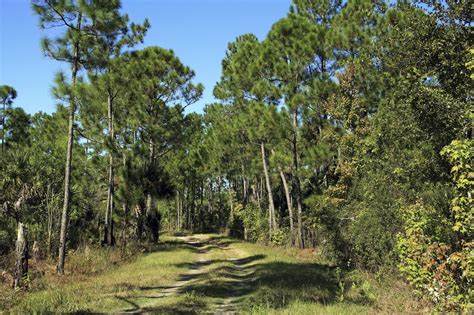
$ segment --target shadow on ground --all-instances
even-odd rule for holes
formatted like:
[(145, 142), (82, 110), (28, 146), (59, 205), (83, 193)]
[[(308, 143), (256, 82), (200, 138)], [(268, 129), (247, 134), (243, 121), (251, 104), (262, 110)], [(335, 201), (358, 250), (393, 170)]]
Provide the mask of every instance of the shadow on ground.
[[(117, 297), (131, 305), (127, 312), (151, 312), (177, 314), (196, 314), (214, 310), (216, 305), (207, 305), (203, 297), (212, 298), (223, 304), (226, 311), (234, 311), (237, 305), (270, 305), (276, 309), (284, 307), (293, 301), (297, 300), (305, 302), (318, 303), (326, 305), (339, 302), (340, 292), (340, 283), (335, 268), (323, 264), (303, 262), (267, 261), (265, 255), (252, 255), (241, 259), (215, 260), (205, 260), (192, 263), (180, 264), (176, 266), (187, 268), (190, 272), (181, 275), (177, 281), (187, 282), (185, 285), (173, 286), (139, 287), (138, 290), (143, 293), (125, 298)], [(164, 298), (158, 294), (155, 297), (149, 293), (160, 292), (160, 290), (172, 290), (179, 295), (186, 294), (192, 298), (178, 300), (175, 304), (152, 308), (141, 308), (130, 299), (141, 298)], [(233, 241), (219, 237), (213, 237), (206, 242), (190, 240), (188, 244), (179, 243), (175, 245), (202, 253), (217, 248), (225, 251)], [(365, 304), (365, 301), (349, 300), (345, 299), (345, 303)]]
[(206, 253), (214, 249), (228, 250), (228, 246), (235, 242), (222, 236), (213, 236), (204, 241), (201, 239), (190, 236), (186, 241), (178, 239), (174, 240), (167, 240), (143, 249), (146, 253), (163, 252), (170, 252), (175, 251), (186, 250), (195, 253)]

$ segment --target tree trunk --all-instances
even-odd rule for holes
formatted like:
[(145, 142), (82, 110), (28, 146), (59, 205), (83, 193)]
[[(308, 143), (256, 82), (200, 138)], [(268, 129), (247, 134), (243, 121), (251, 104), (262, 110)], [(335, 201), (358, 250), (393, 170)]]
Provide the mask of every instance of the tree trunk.
[(179, 190), (177, 190), (176, 195), (176, 212), (177, 216), (176, 227), (177, 231), (180, 231), (180, 203)]
[[(122, 203), (123, 216), (122, 225), (122, 237), (121, 242), (122, 252), (126, 249), (128, 233), (127, 232), (128, 223), (129, 211), (129, 207), (127, 199), (127, 195), (125, 192), (123, 195), (124, 197)], [(122, 154), (122, 161), (123, 169), (126, 170), (127, 164), (127, 160), (125, 152), (125, 147), (124, 150)]]
[[(107, 197), (107, 203), (106, 207), (104, 223), (103, 238), (103, 245), (108, 245), (109, 243), (109, 218), (110, 200), (110, 196), (108, 192)], [(110, 189), (111, 188), (107, 189), (110, 190)]]
[[(109, 155), (108, 178), (107, 205), (105, 216), (104, 233), (104, 244), (112, 246), (114, 245), (115, 241), (113, 226), (113, 220), (114, 198), (114, 162), (113, 149), (109, 147)], [(113, 144), (115, 139), (113, 122), (114, 118), (113, 107), (113, 103), (112, 96), (110, 91), (108, 91), (107, 104), (108, 102), (108, 118), (109, 140), (109, 146), (113, 146)]]
[(15, 289), (20, 287), (23, 278), (28, 272), (28, 249), (27, 232), (26, 228), (22, 222), (18, 222), (17, 234), (16, 249), (16, 257), (15, 274), (13, 286)]
[(200, 198), (200, 232), (203, 233), (204, 231), (205, 222), (204, 211), (204, 196), (205, 184), (204, 177), (201, 181)]
[(40, 258), (41, 255), (40, 250), (39, 243), (35, 240), (33, 243), (32, 249), (33, 257), (34, 260), (36, 264)]
[(183, 225), (185, 229), (189, 229), (189, 224), (188, 220), (189, 216), (190, 200), (191, 200), (190, 195), (189, 183), (186, 180), (186, 185), (185, 194), (184, 199), (185, 197), (184, 204), (185, 202), (184, 212), (182, 212), (182, 225)]
[(290, 227), (291, 242), (293, 243), (294, 227), (294, 221), (292, 205), (291, 199), (288, 186), (285, 175), (281, 169), (279, 169), (279, 171), (283, 186), (287, 203), (289, 213)]
[[(152, 178), (148, 178), (149, 181), (148, 186), (146, 197), (146, 204), (145, 215), (148, 216), (151, 212), (153, 209), (153, 199), (151, 191), (152, 186), (151, 184)], [(149, 162), (148, 160), (149, 166), (149, 173), (148, 177), (152, 173), (151, 171), (154, 167), (154, 144), (152, 139), (150, 139), (149, 142)]]
[(53, 220), (53, 212), (51, 204), (52, 200), (53, 192), (51, 188), (51, 184), (48, 184), (47, 191), (46, 201), (47, 215), (47, 256), (49, 259), (52, 255), (52, 240)]
[(255, 200), (257, 204), (258, 209), (262, 208), (261, 207), (260, 197), (259, 192), (259, 183), (258, 179), (255, 179), (255, 184), (253, 186), (253, 194), (255, 198)]
[(261, 142), (260, 147), (261, 147), (261, 151), (262, 161), (265, 179), (266, 185), (269, 204), (269, 234), (271, 239), (273, 231), (277, 229), (275, 215), (275, 210), (272, 192), (271, 187), (270, 179), (267, 166), (267, 163), (265, 151), (265, 146), (263, 142)]
[[(66, 252), (66, 242), (68, 218), (70, 205), (71, 187), (72, 160), (73, 154), (74, 132), (75, 110), (76, 111), (74, 90), (76, 85), (76, 79), (78, 70), (79, 56), (79, 43), (75, 42), (72, 70), (72, 91), (70, 97), (68, 124), (68, 139), (66, 160), (65, 167), (64, 192), (64, 199), (61, 220), (61, 224), (59, 244), (59, 253), (57, 269), (57, 273), (60, 275), (64, 275), (64, 267)], [(80, 30), (81, 28), (82, 13), (79, 13), (77, 29)]]
[[(218, 170), (217, 185), (218, 203), (218, 209), (220, 209), (221, 210), (220, 213), (224, 213), (222, 211), (224, 207), (222, 200), (222, 195), (221, 191), (222, 187), (222, 179), (220, 175), (220, 169)], [(227, 219), (225, 215), (222, 215), (221, 220), (220, 227), (225, 228)]]
[(243, 164), (241, 165), (242, 175), (242, 187), (243, 191), (242, 197), (243, 195), (242, 201), (243, 205), (246, 205), (248, 202), (248, 189), (247, 180), (245, 176), (245, 169)]
[[(288, 214), (290, 218), (290, 230), (291, 244), (293, 244), (294, 231), (293, 210), (293, 206), (291, 200), (290, 191), (288, 187), (288, 182), (286, 181), (286, 177), (280, 165), (278, 165), (278, 171), (280, 174), (281, 181), (283, 185), (283, 189), (285, 192), (286, 203), (288, 207)], [(276, 152), (272, 150), (272, 151), (273, 156)]]
[[(291, 244), (293, 244), (294, 232), (294, 217), (293, 213), (292, 202), (288, 185), (285, 174), (284, 173), (280, 165), (278, 165), (278, 169), (282, 182), (284, 190), (286, 200), (288, 209), (290, 224), (290, 230)], [(275, 155), (275, 153), (273, 149), (271, 154)]]
[[(211, 214), (212, 222), (211, 224), (215, 223), (214, 222), (213, 210), (212, 199), (212, 184), (210, 179), (209, 183), (209, 187), (207, 196), (208, 206), (208, 213)], [(218, 218), (217, 218), (218, 220), (220, 219)], [(218, 216), (218, 213), (217, 214)]]
[(194, 221), (196, 210), (196, 200), (195, 183), (195, 179), (193, 178), (191, 182), (192, 196), (192, 201), (191, 205), (192, 205), (190, 213), (189, 224), (191, 232), (194, 232)]
[(297, 149), (298, 127), (298, 111), (296, 108), (293, 112), (293, 136), (292, 143), (293, 165), (293, 169), (294, 173), (292, 179), (295, 198), (297, 206), (297, 219), (298, 223), (297, 230), (297, 238), (299, 248), (304, 248), (303, 232), (302, 221), (302, 212), (301, 189), (299, 177), (298, 153)]

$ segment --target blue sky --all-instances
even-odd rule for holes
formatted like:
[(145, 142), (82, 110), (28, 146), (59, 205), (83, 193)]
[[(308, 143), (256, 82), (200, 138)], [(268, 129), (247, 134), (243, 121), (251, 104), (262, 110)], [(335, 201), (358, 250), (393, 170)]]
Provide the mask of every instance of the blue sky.
[[(129, 15), (131, 21), (141, 22), (147, 17), (152, 25), (145, 40), (144, 46), (156, 45), (174, 50), (183, 63), (196, 71), (196, 81), (204, 84), (206, 88), (203, 99), (188, 109), (200, 112), (204, 105), (213, 101), (212, 90), (215, 83), (219, 80), (221, 71), (221, 61), (225, 55), (227, 44), (243, 33), (253, 33), (261, 39), (265, 37), (273, 23), (285, 16), (292, 0), (122, 0), (123, 12)], [(38, 29), (38, 18), (32, 13), (29, 0), (0, 0), (0, 85), (6, 84), (14, 87), (19, 94), (13, 106), (23, 107), (29, 113), (41, 111), (50, 113), (54, 111), (57, 103), (51, 95), (51, 87), (54, 74), (61, 69), (68, 69), (65, 64), (44, 57), (40, 48), (40, 38), (49, 32)]]

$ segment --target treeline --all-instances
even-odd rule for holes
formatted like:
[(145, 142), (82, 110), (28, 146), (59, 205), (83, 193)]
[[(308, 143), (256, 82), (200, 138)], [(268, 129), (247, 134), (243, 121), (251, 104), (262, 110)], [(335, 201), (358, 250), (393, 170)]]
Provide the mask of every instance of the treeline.
[(63, 273), (66, 249), (87, 243), (126, 247), (129, 241), (159, 241), (159, 230), (224, 231), (241, 238), (303, 248), (317, 247), (338, 266), (363, 269), (398, 268), (419, 294), (427, 296), (443, 310), (467, 309), (473, 306), (474, 246), (473, 174), (472, 161), (474, 155), (472, 90), (473, 86), (472, 13), (468, 2), (411, 1), (391, 4), (381, 1), (294, 0), (287, 16), (274, 24), (264, 40), (247, 33), (230, 43), (222, 67), (222, 75), (213, 92), (219, 103), (206, 105), (203, 114), (185, 114), (185, 108), (200, 99), (203, 87), (193, 83), (194, 72), (180, 62), (173, 52), (156, 46), (134, 51), (133, 46), (142, 42), (150, 23), (134, 24), (119, 12), (120, 2), (39, 1), (32, 4), (44, 28), (60, 24), (65, 31), (59, 37), (43, 41), (45, 55), (70, 64), (71, 72), (58, 74), (53, 91), (61, 103), (52, 115), (41, 113), (31, 116), (16, 108), (10, 108), (16, 93), (13, 88), (2, 86), (3, 111), (1, 180), (3, 212), (0, 218), (0, 246), (4, 254), (14, 248), (16, 230), (26, 224), (30, 239), (39, 243), (46, 257), (59, 255), (58, 272)]

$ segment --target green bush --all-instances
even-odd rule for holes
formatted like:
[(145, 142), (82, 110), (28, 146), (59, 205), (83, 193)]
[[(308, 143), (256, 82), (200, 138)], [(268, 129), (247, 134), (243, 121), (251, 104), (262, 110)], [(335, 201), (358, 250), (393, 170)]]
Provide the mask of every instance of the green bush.
[(234, 222), (242, 222), (243, 233), (247, 240), (256, 242), (259, 241), (268, 241), (268, 224), (267, 219), (264, 212), (251, 202), (244, 207), (241, 203), (234, 203), (233, 208), (230, 219), (230, 226), (234, 225)]
[(271, 243), (275, 245), (280, 246), (288, 245), (290, 240), (290, 234), (289, 229), (285, 228), (283, 228), (276, 231), (273, 231), (273, 233), (271, 237)]
[(451, 171), (454, 184), (454, 195), (451, 201), (450, 211), (439, 210), (420, 201), (413, 205), (406, 208), (404, 212), (405, 232), (399, 236), (398, 245), (398, 250), (400, 254), (400, 269), (419, 294), (428, 296), (442, 310), (474, 310), (474, 241), (473, 236), (474, 216), (472, 194), (474, 187), (474, 177), (471, 164), (474, 154), (474, 140), (468, 140), (464, 141), (454, 141), (442, 150), (442, 155), (446, 156), (452, 166)]

